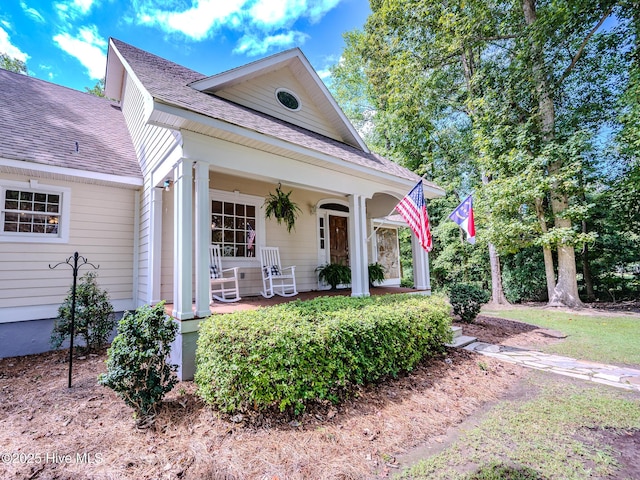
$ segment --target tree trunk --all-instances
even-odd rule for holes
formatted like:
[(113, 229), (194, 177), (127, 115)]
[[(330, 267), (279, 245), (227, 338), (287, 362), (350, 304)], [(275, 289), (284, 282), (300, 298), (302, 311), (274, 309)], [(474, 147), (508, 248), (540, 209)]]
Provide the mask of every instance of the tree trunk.
[[(558, 280), (552, 296), (549, 302), (549, 306), (568, 306), (574, 308), (579, 308), (584, 306), (579, 297), (577, 282), (577, 273), (575, 257), (575, 251), (573, 245), (558, 244)], [(551, 198), (552, 196), (551, 204), (555, 219), (555, 227), (572, 229), (571, 220), (563, 217), (562, 214), (568, 207), (568, 199), (566, 194), (553, 191), (554, 187), (552, 185)], [(551, 175), (555, 169), (550, 169)]]
[[(552, 253), (551, 249), (547, 246), (543, 246), (543, 255), (547, 287), (548, 301), (552, 298), (556, 285), (555, 271)], [(548, 231), (547, 223), (544, 214), (543, 198), (535, 198), (536, 214), (543, 234), (547, 233)]]
[(510, 303), (505, 296), (501, 279), (501, 267), (499, 257), (494, 245), (490, 242), (488, 243), (491, 271), (492, 293), (491, 302), (497, 304), (506, 305), (510, 305)]
[[(555, 124), (555, 109), (550, 87), (548, 83), (544, 65), (544, 58), (540, 46), (534, 38), (531, 42), (532, 54), (532, 72), (535, 84), (541, 123), (542, 138), (544, 142), (550, 142), (554, 140)], [(578, 296), (575, 252), (572, 245), (559, 244), (557, 249), (558, 255), (558, 276), (556, 285), (549, 299), (549, 306), (560, 306), (579, 307), (583, 306)], [(554, 223), (556, 228), (572, 228), (571, 221), (562, 216), (568, 207), (568, 198), (566, 194), (560, 191), (555, 180), (550, 186), (551, 202), (551, 208), (554, 215)], [(535, 0), (523, 0), (523, 10), (526, 23), (529, 27), (534, 24), (536, 20)], [(552, 177), (559, 172), (562, 166), (558, 160), (549, 165), (549, 176)], [(547, 269), (547, 262), (545, 258), (545, 272)]]
[[(498, 254), (493, 243), (488, 243), (491, 271), (491, 277), (492, 293), (491, 302), (497, 304), (510, 305), (504, 293), (501, 276), (501, 268)], [(471, 81), (474, 73), (473, 54), (465, 49), (463, 49), (461, 59), (463, 70), (468, 92), (470, 98), (474, 97), (473, 86)], [(482, 182), (485, 186), (490, 181), (487, 175), (482, 173)], [(473, 109), (469, 108), (469, 115), (473, 123), (474, 120), (474, 113)]]
[[(591, 302), (595, 301), (595, 294), (593, 286), (593, 281), (590, 269), (590, 264), (589, 251), (588, 244), (585, 243), (582, 255), (582, 264), (583, 278), (585, 286), (586, 292), (587, 302)], [(588, 228), (586, 220), (582, 220), (582, 233), (585, 234), (588, 232)]]

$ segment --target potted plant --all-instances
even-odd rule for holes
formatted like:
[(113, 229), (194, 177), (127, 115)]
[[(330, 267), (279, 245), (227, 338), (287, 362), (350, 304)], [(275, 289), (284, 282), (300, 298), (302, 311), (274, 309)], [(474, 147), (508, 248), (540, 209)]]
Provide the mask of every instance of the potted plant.
[(332, 290), (335, 290), (339, 284), (351, 284), (351, 270), (349, 266), (331, 263), (317, 268), (319, 279), (330, 285)]
[(301, 211), (299, 207), (289, 198), (292, 192), (284, 193), (281, 189), (281, 184), (277, 185), (275, 194), (269, 193), (264, 203), (265, 209), (265, 215), (268, 219), (274, 216), (279, 225), (283, 222), (286, 224), (288, 232), (290, 233), (292, 228), (294, 228), (295, 222)]
[(377, 262), (368, 265), (368, 271), (369, 283), (372, 288), (375, 282), (382, 282), (384, 279), (384, 266)]

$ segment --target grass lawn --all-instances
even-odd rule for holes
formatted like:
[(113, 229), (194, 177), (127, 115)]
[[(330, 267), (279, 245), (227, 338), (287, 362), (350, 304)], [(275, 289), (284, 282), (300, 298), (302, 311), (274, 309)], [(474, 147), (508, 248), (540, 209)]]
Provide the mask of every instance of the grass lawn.
[(617, 457), (621, 456), (617, 448), (619, 436), (628, 436), (640, 429), (640, 400), (637, 394), (532, 371), (527, 390), (526, 398), (504, 401), (500, 403), (474, 427), (463, 433), (456, 443), (437, 455), (421, 461), (401, 474), (401, 478), (420, 480), (433, 479), (497, 480), (502, 479), (523, 480), (605, 478), (632, 478), (623, 473), (619, 477)]
[[(494, 406), (489, 413), (469, 423), (455, 442), (436, 455), (426, 458), (400, 474), (405, 479), (528, 480), (603, 478), (630, 479), (637, 478), (637, 471), (627, 471), (630, 455), (637, 464), (637, 444), (640, 440), (640, 397), (637, 392), (629, 392), (533, 370), (522, 386), (521, 393)], [(546, 351), (581, 359), (614, 364), (640, 365), (640, 316), (579, 314), (519, 306), (510, 310), (483, 311), (484, 315), (516, 320), (566, 333), (567, 337), (563, 342), (540, 348)]]
[(640, 316), (618, 316), (569, 313), (535, 308), (520, 307), (516, 309), (481, 312), (486, 315), (518, 320), (535, 325), (560, 331), (568, 335), (567, 339), (560, 343), (543, 349), (548, 352), (560, 354), (579, 359), (607, 363), (633, 365), (640, 366)]

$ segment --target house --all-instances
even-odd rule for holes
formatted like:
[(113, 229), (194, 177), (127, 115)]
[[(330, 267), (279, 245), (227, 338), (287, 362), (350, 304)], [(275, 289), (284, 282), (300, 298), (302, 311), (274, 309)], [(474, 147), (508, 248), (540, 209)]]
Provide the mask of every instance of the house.
[[(0, 69), (0, 357), (36, 353), (49, 350), (49, 340), (58, 308), (67, 294), (72, 281), (72, 270), (65, 265), (52, 270), (48, 267), (65, 260), (77, 251), (98, 267), (100, 285), (108, 290), (115, 309), (120, 311), (135, 308), (137, 300), (138, 271), (133, 267), (138, 261), (137, 237), (139, 201), (143, 178), (120, 106), (116, 103), (30, 77)], [(85, 267), (80, 270), (80, 275), (89, 270)]]
[[(0, 252), (0, 315), (15, 336), (23, 325), (7, 318), (5, 303), (16, 289), (10, 277), (22, 268), (19, 258), (27, 259), (33, 274), (20, 284), (29, 292), (20, 306), (34, 313), (20, 317), (20, 321), (38, 321), (56, 313), (40, 306), (41, 289), (51, 289), (48, 306), (61, 302), (68, 285), (57, 272), (49, 272), (47, 264), (77, 249), (101, 265), (101, 284), (108, 288), (114, 299), (132, 306), (166, 300), (172, 304), (172, 316), (180, 322), (180, 334), (173, 351), (181, 379), (191, 377), (199, 320), (209, 315), (209, 244), (220, 244), (224, 253), (223, 265), (240, 267), (242, 296), (258, 295), (262, 288), (260, 263), (256, 253), (260, 246), (279, 246), (284, 265), (295, 265), (298, 291), (321, 289), (315, 268), (330, 262), (350, 262), (352, 273), (351, 295), (368, 296), (367, 265), (379, 259), (396, 268), (388, 268), (387, 285), (399, 285), (397, 223), (381, 221), (420, 179), (415, 174), (369, 150), (300, 50), (292, 49), (217, 75), (206, 76), (111, 38), (107, 58), (105, 92), (115, 103), (95, 99), (118, 119), (106, 116), (93, 133), (99, 138), (106, 129), (121, 132), (121, 126), (126, 124), (127, 139), (103, 138), (105, 150), (117, 143), (122, 152), (100, 152), (115, 169), (109, 178), (94, 184), (88, 164), (104, 165), (98, 157), (64, 167), (88, 173), (62, 179), (46, 172), (46, 163), (19, 142), (32, 127), (19, 125), (17, 166), (0, 163), (2, 179), (10, 170), (13, 182), (50, 184), (70, 190), (68, 237), (59, 236), (56, 243), (34, 244), (11, 241), (11, 232), (0, 233), (13, 253)], [(86, 186), (117, 189), (117, 193), (98, 199), (105, 214), (117, 213), (110, 202), (122, 204), (130, 215), (113, 227), (123, 231), (119, 244), (123, 250), (117, 259), (102, 252), (114, 248), (109, 234), (81, 235), (74, 232), (92, 225), (75, 225), (74, 221), (99, 222), (90, 212), (79, 212), (90, 204), (76, 189)], [(262, 209), (265, 198), (280, 185), (303, 210), (291, 232), (274, 220), (266, 220)], [(414, 281), (418, 290), (430, 291), (427, 253), (414, 242)], [(442, 188), (424, 181), (426, 199), (444, 195)], [(72, 119), (66, 136), (71, 142), (67, 157), (83, 151), (73, 152), (75, 127)], [(12, 145), (3, 145), (0, 161), (5, 162)], [(255, 241), (248, 241), (247, 223), (255, 231)], [(59, 88), (36, 81), (33, 88)], [(58, 112), (48, 113), (45, 105), (40, 106), (54, 122)], [(120, 172), (124, 184), (114, 186)], [(129, 288), (122, 298), (113, 294)]]

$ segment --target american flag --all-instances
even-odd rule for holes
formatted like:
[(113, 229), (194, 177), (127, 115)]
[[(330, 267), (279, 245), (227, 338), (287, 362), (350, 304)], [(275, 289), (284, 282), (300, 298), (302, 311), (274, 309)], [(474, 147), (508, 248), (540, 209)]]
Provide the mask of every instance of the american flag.
[(397, 204), (396, 209), (408, 224), (419, 240), (422, 247), (428, 252), (432, 251), (433, 246), (429, 223), (428, 215), (424, 198), (423, 187), (422, 180)]

